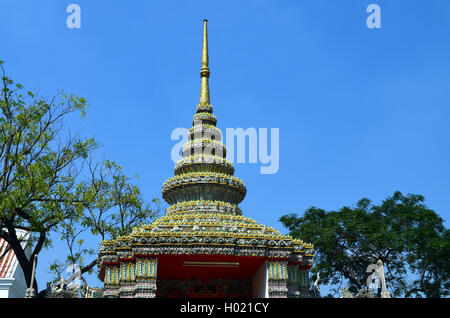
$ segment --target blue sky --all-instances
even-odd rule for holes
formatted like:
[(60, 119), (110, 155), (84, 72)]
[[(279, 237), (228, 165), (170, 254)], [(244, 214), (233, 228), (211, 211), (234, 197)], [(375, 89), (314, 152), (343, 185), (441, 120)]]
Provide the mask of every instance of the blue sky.
[[(424, 194), (427, 204), (444, 218), (448, 228), (450, 217), (450, 18), (450, 2), (433, 0), (407, 1), (356, 0), (352, 1), (260, 1), (104, 1), (98, 0), (46, 1), (3, 0), (0, 4), (0, 56), (9, 75), (29, 89), (39, 88), (42, 95), (51, 95), (60, 89), (86, 97), (90, 106), (85, 120), (74, 118), (69, 127), (103, 143), (102, 155), (121, 164), (128, 175), (138, 174), (140, 186), (145, 198), (161, 197), (161, 184), (174, 173), (170, 153), (176, 142), (170, 139), (172, 130), (178, 127), (189, 128), (199, 99), (202, 23), (203, 18), (208, 18), (211, 102), (220, 128), (280, 128), (280, 166), (277, 174), (260, 175), (260, 164), (235, 164), (237, 176), (245, 182), (248, 192), (241, 206), (245, 215), (286, 233), (278, 219), (285, 213), (301, 213), (311, 206), (334, 209), (353, 204), (364, 196), (377, 203), (396, 192)], [(81, 29), (68, 29), (66, 7), (73, 2), (81, 7)], [(381, 29), (368, 29), (366, 7), (373, 2), (381, 7)], [(41, 253), (38, 276), (41, 289), (49, 278), (45, 268), (60, 248)]]

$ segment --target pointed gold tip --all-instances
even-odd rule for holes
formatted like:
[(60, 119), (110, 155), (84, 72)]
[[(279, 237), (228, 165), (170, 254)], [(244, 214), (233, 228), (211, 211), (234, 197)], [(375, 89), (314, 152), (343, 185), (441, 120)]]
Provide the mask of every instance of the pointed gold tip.
[(207, 25), (207, 21), (208, 20), (204, 19), (203, 41), (202, 50), (202, 61), (200, 74), (201, 78), (201, 82), (200, 105), (210, 105), (209, 89), (209, 85), (208, 81), (210, 74), (209, 65), (208, 48)]
[(204, 76), (209, 77), (209, 66), (208, 47), (207, 28), (207, 21), (205, 18), (204, 23), (203, 39), (202, 54), (202, 65), (200, 74), (203, 78)]

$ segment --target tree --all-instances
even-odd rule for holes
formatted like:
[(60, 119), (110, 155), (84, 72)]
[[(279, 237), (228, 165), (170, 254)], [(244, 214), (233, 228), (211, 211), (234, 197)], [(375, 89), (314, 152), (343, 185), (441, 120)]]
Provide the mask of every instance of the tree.
[[(344, 207), (336, 211), (327, 211), (314, 207), (309, 208), (303, 215), (289, 214), (282, 216), (280, 220), (292, 236), (314, 244), (316, 252), (313, 272), (319, 272), (323, 283), (335, 286), (335, 294), (343, 284), (347, 284), (350, 291), (355, 292), (367, 287), (367, 279), (370, 273), (365, 273), (369, 264), (374, 264), (380, 259), (386, 267), (386, 280), (391, 293), (395, 296), (440, 297), (449, 295), (450, 279), (450, 231), (444, 227), (442, 218), (434, 211), (426, 207), (424, 196), (411, 194), (405, 196), (398, 191), (378, 205), (373, 205), (369, 199), (362, 199), (353, 207)], [(418, 278), (411, 281), (411, 277)]]
[[(0, 104), (0, 215), (0, 236), (7, 241), (13, 250), (24, 273), (27, 284), (31, 281), (32, 260), (43, 248), (49, 244), (48, 233), (64, 220), (70, 218), (73, 212), (79, 212), (71, 203), (79, 200), (79, 193), (75, 181), (79, 171), (76, 163), (87, 156), (97, 145), (93, 139), (85, 139), (68, 134), (63, 142), (60, 137), (63, 119), (73, 112), (85, 113), (86, 99), (61, 92), (49, 100), (29, 91), (24, 95), (23, 86), (19, 84), (14, 85), (13, 81), (6, 76), (2, 65), (2, 84)], [(14, 229), (23, 229), (32, 233), (31, 239), (34, 246), (30, 259), (27, 258)], [(37, 291), (37, 284), (34, 280), (33, 286)]]
[(84, 190), (84, 213), (76, 220), (70, 219), (63, 223), (61, 240), (65, 240), (69, 253), (64, 263), (58, 260), (51, 265), (51, 270), (59, 276), (69, 265), (73, 270), (75, 264), (82, 274), (91, 271), (97, 263), (96, 257), (85, 266), (84, 257), (96, 254), (96, 250), (84, 247), (84, 240), (82, 236), (86, 231), (102, 240), (106, 240), (131, 233), (134, 226), (151, 222), (158, 214), (160, 210), (160, 201), (155, 198), (149, 203), (144, 200), (138, 187), (131, 183), (132, 179), (124, 175), (122, 166), (108, 160), (97, 162), (91, 160), (88, 164), (88, 171), (87, 176), (81, 186)]
[[(63, 123), (77, 112), (84, 116), (87, 103), (84, 98), (61, 92), (50, 98), (41, 97), (38, 93), (26, 92), (21, 84), (16, 84), (5, 75), (3, 64), (0, 60), (0, 67), (2, 72), (0, 98), (0, 237), (6, 240), (14, 252), (23, 271), (27, 285), (31, 282), (33, 257), (51, 244), (50, 233), (55, 232), (68, 242), (69, 250), (69, 260), (79, 262), (88, 251), (82, 248), (83, 240), (78, 237), (88, 229), (102, 237), (121, 234), (138, 221), (150, 219), (156, 215), (142, 199), (139, 188), (130, 184), (130, 179), (124, 176), (119, 165), (106, 160), (96, 164), (94, 152), (99, 146), (93, 138), (83, 138), (63, 129)], [(15, 229), (22, 229), (31, 233), (32, 253), (28, 259)], [(94, 266), (94, 262), (85, 267), (85, 272)], [(34, 289), (38, 291), (37, 281), (33, 280)], [(81, 248), (77, 251), (73, 250), (76, 244)], [(103, 165), (106, 170), (98, 169)]]

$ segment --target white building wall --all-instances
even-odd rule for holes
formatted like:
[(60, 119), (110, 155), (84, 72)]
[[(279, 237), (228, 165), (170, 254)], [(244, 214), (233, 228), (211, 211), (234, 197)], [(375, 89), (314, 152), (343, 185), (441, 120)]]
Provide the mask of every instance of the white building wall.
[[(0, 277), (0, 298), (24, 298), (26, 292), (27, 286), (23, 272), (23, 271), (16, 258), (12, 251), (10, 252), (12, 253), (11, 257), (5, 256), (2, 262), (0, 262), (0, 272), (3, 272), (2, 277)], [(22, 230), (16, 230), (16, 234), (22, 236), (24, 240), (21, 244), (25, 249), (25, 255), (29, 258), (31, 254), (31, 247), (28, 241), (30, 234)], [(2, 240), (2, 244), (3, 250), (6, 249), (6, 242)]]
[(12, 284), (14, 279), (6, 279), (2, 278), (1, 280), (0, 278), (0, 298), (9, 298), (10, 292), (11, 287), (12, 289)]
[(25, 285), (20, 283), (14, 278), (10, 279), (6, 278), (2, 278), (1, 280), (0, 278), (0, 298), (24, 298), (26, 290)]
[(253, 276), (252, 281), (253, 298), (269, 298), (268, 287), (267, 263), (267, 261), (264, 261), (260, 267)]

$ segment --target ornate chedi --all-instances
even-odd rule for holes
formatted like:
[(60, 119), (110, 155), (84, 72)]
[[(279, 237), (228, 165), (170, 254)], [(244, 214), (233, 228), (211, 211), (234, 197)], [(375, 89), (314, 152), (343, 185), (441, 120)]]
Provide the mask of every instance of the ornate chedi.
[(104, 282), (104, 297), (299, 297), (308, 295), (309, 286), (308, 273), (312, 264), (313, 246), (294, 239), (244, 216), (238, 205), (246, 195), (245, 183), (234, 176), (234, 167), (226, 158), (226, 149), (210, 103), (209, 88), (209, 71), (207, 32), (207, 21), (204, 19), (200, 101), (193, 119), (193, 125), (189, 130), (189, 140), (182, 149), (182, 158), (175, 166), (175, 176), (163, 183), (162, 196), (170, 205), (165, 215), (152, 223), (135, 228), (129, 235), (102, 242), (99, 254), (100, 277)]

